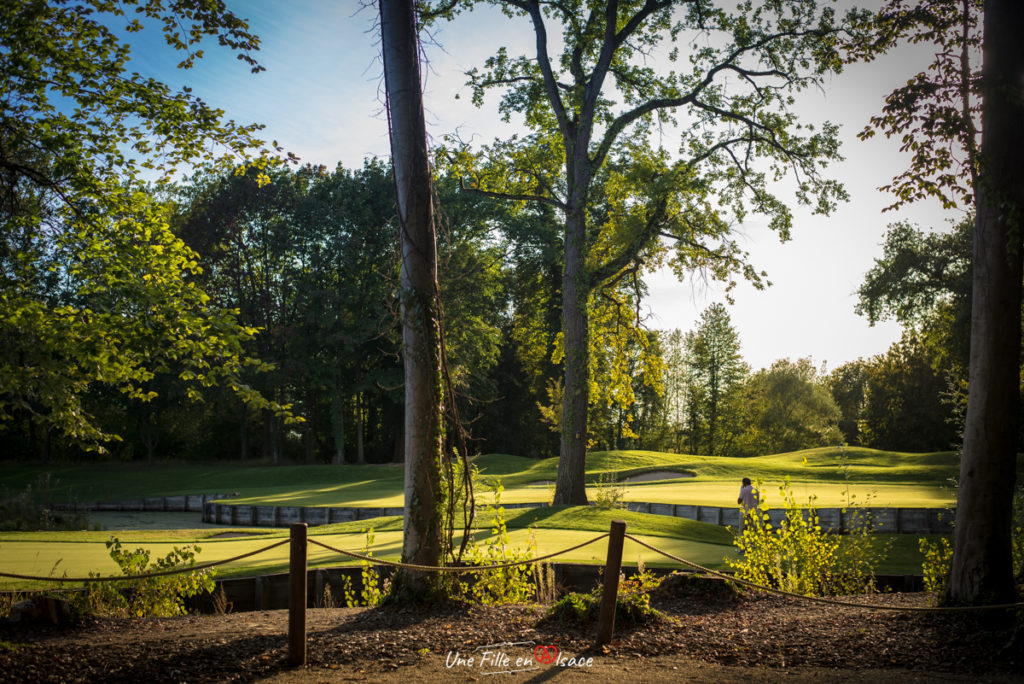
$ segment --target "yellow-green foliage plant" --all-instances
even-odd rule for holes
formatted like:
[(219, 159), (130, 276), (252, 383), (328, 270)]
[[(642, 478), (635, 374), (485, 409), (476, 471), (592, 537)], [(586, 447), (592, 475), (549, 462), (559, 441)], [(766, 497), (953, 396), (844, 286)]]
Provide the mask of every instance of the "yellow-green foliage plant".
[(468, 600), (484, 605), (526, 603), (534, 600), (537, 587), (534, 564), (530, 562), (536, 555), (536, 538), (531, 527), (526, 549), (514, 549), (509, 538), (501, 497), (504, 488), (499, 479), (487, 484), (493, 495), (493, 503), (488, 505), (487, 512), (491, 518), (491, 536), (481, 545), (474, 540), (468, 545), (464, 559), (467, 566), (483, 566), (514, 563), (518, 564), (492, 570), (474, 572), (472, 578), (456, 579), (456, 592)]
[[(199, 546), (187, 545), (181, 548), (175, 547), (164, 557), (150, 563), (150, 551), (142, 548), (128, 551), (117, 538), (111, 538), (106, 544), (110, 554), (125, 576), (138, 575), (171, 570), (184, 570), (181, 573), (145, 579), (90, 583), (74, 607), (78, 613), (127, 617), (172, 617), (186, 614), (184, 598), (214, 592), (214, 569), (186, 571), (190, 567), (196, 565), (196, 555), (201, 550)], [(90, 577), (100, 577), (99, 573), (90, 573)]]
[(597, 508), (610, 510), (619, 509), (623, 509), (627, 506), (624, 501), (625, 491), (625, 486), (615, 481), (614, 476), (607, 474), (601, 474), (598, 480), (595, 484), (596, 490), (594, 500), (594, 504)]
[(926, 538), (919, 538), (919, 549), (923, 556), (922, 568), (924, 591), (941, 593), (945, 591), (952, 563), (953, 549), (948, 537), (943, 537), (933, 543)]
[(884, 557), (889, 549), (875, 544), (870, 537), (872, 523), (863, 510), (855, 510), (849, 518), (855, 521), (847, 535), (830, 534), (822, 529), (815, 504), (816, 497), (811, 495), (806, 506), (797, 505), (788, 477), (779, 488), (786, 514), (776, 527), (769, 520), (767, 499), (763, 496), (757, 508), (749, 512), (742, 533), (734, 542), (743, 555), (738, 559), (726, 559), (727, 564), (736, 569), (736, 576), (759, 585), (797, 594), (815, 596), (838, 595), (869, 592), (874, 590), (874, 568)]
[[(345, 604), (349, 607), (365, 606), (372, 607), (380, 605), (390, 590), (390, 583), (386, 579), (382, 582), (378, 571), (371, 560), (360, 559), (361, 573), (361, 587), (358, 597), (352, 587), (351, 580), (346, 576), (342, 577), (343, 591), (345, 599)], [(372, 526), (366, 532), (365, 544), (362, 550), (363, 555), (372, 558), (372, 547), (375, 537)]]

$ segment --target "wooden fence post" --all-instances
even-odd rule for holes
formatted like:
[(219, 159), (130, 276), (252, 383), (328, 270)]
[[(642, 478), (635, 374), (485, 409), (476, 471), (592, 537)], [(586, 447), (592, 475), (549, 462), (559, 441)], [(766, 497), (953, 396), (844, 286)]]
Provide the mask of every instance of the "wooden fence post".
[(307, 537), (308, 527), (306, 523), (293, 523), (290, 527), (290, 564), (289, 568), (290, 578), (289, 621), (289, 662), (293, 665), (306, 665), (306, 615), (307, 593)]
[(604, 570), (602, 595), (598, 634), (598, 645), (610, 644), (613, 633), (618, 589), (626, 524), (624, 520), (613, 520), (611, 523), (606, 562)]

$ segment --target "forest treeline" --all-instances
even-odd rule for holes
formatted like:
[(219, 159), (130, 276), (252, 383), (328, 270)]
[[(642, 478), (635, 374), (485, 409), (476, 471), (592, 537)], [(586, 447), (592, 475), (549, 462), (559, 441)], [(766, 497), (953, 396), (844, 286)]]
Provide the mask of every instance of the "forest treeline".
[[(81, 396), (81, 406), (110, 438), (99, 452), (33, 419), (33, 411), (15, 411), (0, 432), (0, 452), (24, 460), (163, 459), (378, 463), (402, 460), (403, 393), (398, 312), (399, 282), (393, 179), (386, 161), (369, 160), (359, 169), (273, 164), (266, 168), (200, 174), (153, 197), (167, 214), (170, 227), (196, 263), (188, 282), (251, 333), (240, 341), (245, 365), (229, 382), (204, 382), (197, 392), (194, 368), (165, 359), (135, 393), (92, 383)], [(780, 359), (766, 369), (750, 369), (725, 305), (711, 304), (691, 331), (647, 331), (639, 314), (645, 284), (634, 272), (590, 296), (591, 394), (588, 438), (590, 449), (643, 449), (718, 455), (747, 456), (843, 443), (893, 450), (924, 451), (956, 448), (965, 408), (969, 320), (970, 220), (948, 233), (930, 233), (902, 223), (890, 227), (884, 252), (861, 286), (859, 310), (870, 323), (891, 316), (905, 325), (904, 338), (879, 355), (827, 370), (808, 359)], [(533, 457), (557, 456), (562, 397), (560, 291), (562, 280), (561, 231), (557, 216), (542, 206), (498, 202), (460, 190), (457, 179), (440, 171), (435, 184), (441, 219), (438, 246), (448, 368), (474, 452), (501, 452)], [(254, 406), (232, 383), (260, 393), (268, 402)], [(60, 299), (61, 281), (53, 279), (51, 297)]]

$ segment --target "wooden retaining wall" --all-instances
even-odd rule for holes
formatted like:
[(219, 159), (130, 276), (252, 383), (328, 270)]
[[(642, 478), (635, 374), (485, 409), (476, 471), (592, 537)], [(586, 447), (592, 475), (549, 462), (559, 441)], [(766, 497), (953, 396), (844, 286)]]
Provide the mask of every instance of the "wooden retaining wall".
[[(847, 532), (867, 516), (871, 519), (874, 531), (878, 533), (942, 534), (951, 533), (956, 511), (951, 509), (863, 507), (859, 508), (817, 508), (820, 525), (824, 530), (834, 532)], [(739, 507), (725, 507), (693, 505), (626, 502), (627, 509), (634, 511), (679, 517), (720, 525), (738, 527), (740, 512)], [(768, 513), (771, 523), (776, 526), (785, 517), (786, 511), (782, 509), (770, 509)]]
[(204, 512), (206, 504), (211, 501), (229, 499), (231, 495), (225, 494), (197, 494), (160, 497), (155, 497), (118, 501), (79, 502), (73, 505), (56, 505), (57, 508), (73, 508), (90, 511), (126, 511), (135, 512), (144, 511), (167, 512)]
[[(404, 507), (376, 508), (256, 506), (207, 501), (203, 509), (203, 521), (208, 523), (257, 527), (285, 527), (296, 521), (314, 525), (361, 520), (385, 516), (403, 515)], [(951, 533), (954, 516), (953, 510), (945, 509), (868, 507), (855, 509), (818, 508), (819, 523), (826, 531), (845, 532), (857, 524), (856, 516), (870, 515), (877, 533), (940, 534)], [(738, 508), (697, 505), (627, 502), (628, 510), (690, 519), (722, 526), (738, 527), (740, 513)], [(773, 525), (777, 525), (785, 516), (784, 509), (771, 509), (768, 514)], [(544, 504), (527, 503), (523, 504), (502, 504), (505, 509), (540, 507)]]

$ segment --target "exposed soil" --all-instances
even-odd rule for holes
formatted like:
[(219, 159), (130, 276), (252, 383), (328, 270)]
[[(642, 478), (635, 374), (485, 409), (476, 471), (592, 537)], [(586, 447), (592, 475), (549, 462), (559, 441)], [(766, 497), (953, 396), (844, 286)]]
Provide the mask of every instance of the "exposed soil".
[[(739, 595), (717, 581), (678, 581), (656, 592), (651, 603), (666, 617), (645, 625), (618, 625), (611, 646), (594, 648), (595, 627), (554, 622), (539, 605), (489, 607), (453, 605), (423, 609), (399, 606), (379, 609), (315, 609), (307, 612), (307, 666), (288, 666), (286, 610), (168, 619), (97, 620), (70, 627), (10, 624), (0, 625), (0, 672), (5, 681), (161, 682), (166, 681), (356, 681), (389, 682), (450, 681), (725, 682), (774, 681), (813, 682), (1013, 682), (1024, 681), (1024, 644), (1019, 621), (1015, 629), (1012, 615), (907, 613), (832, 607), (755, 594)], [(882, 594), (853, 600), (899, 606), (926, 606), (933, 599), (927, 594)], [(556, 658), (554, 663), (538, 663), (535, 654)]]

